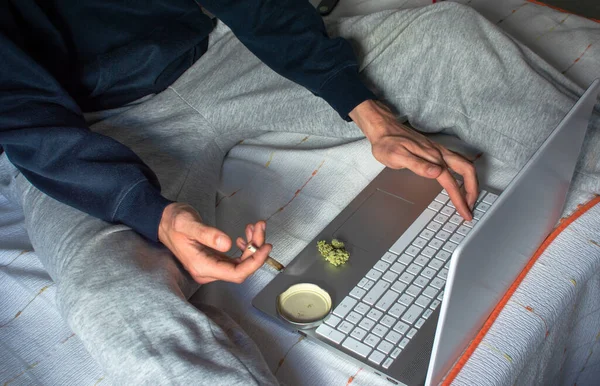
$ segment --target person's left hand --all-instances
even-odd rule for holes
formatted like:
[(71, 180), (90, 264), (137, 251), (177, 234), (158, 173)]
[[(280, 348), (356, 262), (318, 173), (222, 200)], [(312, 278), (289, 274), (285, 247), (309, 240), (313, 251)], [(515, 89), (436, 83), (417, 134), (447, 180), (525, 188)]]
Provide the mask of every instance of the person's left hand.
[[(407, 168), (419, 175), (428, 178), (435, 178), (448, 193), (459, 214), (466, 220), (472, 220), (471, 212), (478, 196), (478, 183), (474, 165), (464, 157), (447, 149), (443, 146), (432, 141), (425, 136), (406, 126), (399, 123), (393, 113), (380, 102), (369, 100), (357, 106), (349, 115), (364, 133), (372, 145), (372, 151), (375, 158), (383, 164), (393, 169)], [(464, 178), (465, 193), (463, 194), (456, 180), (449, 171), (451, 170), (459, 174)]]

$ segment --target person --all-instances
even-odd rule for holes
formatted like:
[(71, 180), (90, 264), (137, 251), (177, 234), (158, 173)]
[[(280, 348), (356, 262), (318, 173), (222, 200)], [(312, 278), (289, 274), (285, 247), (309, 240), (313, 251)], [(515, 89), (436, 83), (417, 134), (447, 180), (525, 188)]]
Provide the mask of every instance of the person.
[[(583, 91), (525, 47), (496, 28), (470, 8), (449, 2), (416, 9), (389, 11), (325, 24), (310, 4), (302, 0), (202, 0), (199, 7), (193, 0), (149, 0), (145, 2), (118, 0), (14, 0), (0, 4), (0, 128), (2, 192), (22, 206), (30, 241), (58, 288), (57, 302), (64, 318), (111, 378), (123, 384), (158, 383), (277, 384), (255, 345), (226, 314), (209, 306), (195, 308), (186, 301), (199, 285), (218, 280), (240, 283), (262, 266), (272, 247), (265, 242), (266, 222), (259, 221), (246, 227), (246, 238), (234, 241), (241, 250), (250, 242), (259, 249), (232, 260), (224, 254), (234, 243), (215, 223), (215, 194), (223, 158), (238, 141), (274, 130), (350, 138), (365, 136), (370, 141), (375, 158), (390, 168), (407, 168), (424, 177), (435, 178), (448, 192), (459, 213), (468, 220), (479, 190), (473, 163), (427, 138), (423, 133), (447, 131), (516, 167), (523, 164)], [(579, 167), (577, 186), (597, 193), (600, 168), (596, 155), (600, 139), (597, 113)], [(398, 114), (406, 115), (420, 133), (397, 121)], [(463, 175), (463, 191), (449, 171)]]

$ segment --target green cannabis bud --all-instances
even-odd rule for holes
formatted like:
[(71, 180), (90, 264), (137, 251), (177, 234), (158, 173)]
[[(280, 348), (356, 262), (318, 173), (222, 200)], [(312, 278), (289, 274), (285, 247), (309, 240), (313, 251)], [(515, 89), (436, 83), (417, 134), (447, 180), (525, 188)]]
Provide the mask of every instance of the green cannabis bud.
[(349, 258), (349, 254), (346, 250), (343, 242), (333, 238), (331, 244), (324, 240), (318, 241), (317, 244), (317, 248), (320, 254), (324, 257), (326, 261), (335, 266), (338, 266), (346, 263)]

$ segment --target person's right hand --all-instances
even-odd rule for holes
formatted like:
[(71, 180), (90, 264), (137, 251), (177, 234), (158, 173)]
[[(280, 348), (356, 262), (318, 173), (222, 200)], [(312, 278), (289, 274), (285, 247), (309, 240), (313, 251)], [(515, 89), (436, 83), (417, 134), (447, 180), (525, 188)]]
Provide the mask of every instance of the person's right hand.
[(246, 226), (246, 234), (251, 236), (249, 240), (258, 250), (253, 253), (246, 251), (240, 258), (232, 259), (222, 253), (231, 249), (231, 239), (222, 231), (204, 224), (198, 212), (188, 204), (178, 203), (171, 203), (164, 209), (160, 223), (158, 235), (159, 239), (180, 261), (197, 283), (204, 284), (218, 280), (240, 283), (262, 266), (270, 253), (272, 246), (264, 243), (266, 223), (262, 221)]

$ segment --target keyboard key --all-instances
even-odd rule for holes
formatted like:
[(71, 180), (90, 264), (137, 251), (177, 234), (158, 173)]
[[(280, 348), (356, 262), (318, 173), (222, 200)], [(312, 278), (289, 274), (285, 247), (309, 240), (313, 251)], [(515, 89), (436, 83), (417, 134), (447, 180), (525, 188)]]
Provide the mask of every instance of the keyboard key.
[(371, 319), (367, 318), (364, 318), (360, 321), (359, 326), (362, 328), (368, 331), (369, 331), (373, 328), (372, 327), (377, 323)]
[(370, 347), (362, 343), (351, 337), (347, 337), (342, 344), (342, 346), (350, 351), (351, 351), (362, 357), (366, 357), (372, 350)]
[(371, 333), (365, 338), (364, 343), (372, 347), (375, 347), (381, 340), (381, 338), (380, 338), (375, 335)]
[(433, 221), (438, 222), (438, 223), (443, 224), (449, 219), (449, 217), (443, 214), (439, 213), (434, 217)]
[(455, 242), (453, 243), (459, 244), (464, 240), (464, 236), (463, 236), (459, 234), (453, 234), (450, 239), (450, 241)]
[(444, 242), (445, 241), (439, 240), (441, 239), (433, 238), (427, 246), (437, 251), (438, 250), (441, 248)]
[(410, 339), (412, 339), (415, 335), (417, 333), (417, 329), (413, 328), (405, 335)]
[(372, 330), (372, 333), (382, 338), (383, 338), (388, 331), (389, 329), (381, 324), (377, 324)]
[(473, 212), (473, 219), (476, 220), (480, 220), (483, 216), (485, 213), (479, 210), (475, 209)]
[(416, 247), (415, 245), (412, 245), (408, 247), (405, 252), (409, 255), (414, 257), (418, 255), (421, 249), (421, 248)]
[(388, 369), (391, 365), (393, 362), (393, 358), (389, 357), (383, 362), (382, 366), (384, 369)]
[(350, 295), (359, 300), (363, 297), (366, 292), (365, 290), (357, 286), (350, 292)]
[(436, 212), (429, 209), (425, 209), (400, 237), (389, 249), (389, 251), (394, 253), (399, 254), (408, 246), (414, 238), (430, 221), (436, 213)]
[(414, 285), (410, 285), (406, 290), (405, 293), (411, 296), (416, 297), (420, 292), (421, 290), (422, 289), (417, 286), (413, 284)]
[(400, 296), (399, 303), (400, 303), (406, 306), (410, 306), (414, 300), (414, 297), (411, 296), (405, 293)]
[(353, 324), (357, 324), (362, 318), (363, 317), (359, 314), (353, 311), (351, 312), (350, 312), (346, 318), (346, 320), (347, 320)]
[(434, 311), (430, 309), (426, 309), (423, 313), (422, 317), (426, 319), (430, 318), (429, 317), (433, 312)]
[(340, 304), (334, 309), (333, 313), (339, 317), (344, 318), (357, 303), (357, 300), (349, 296), (346, 296)]
[(436, 299), (437, 300), (435, 300), (430, 304), (430, 308), (434, 310), (439, 306), (440, 303), (441, 305), (441, 301)]
[(436, 252), (436, 250), (428, 246), (424, 248), (421, 253), (423, 255), (430, 258), (434, 256)]
[(384, 340), (380, 342), (380, 343), (377, 347), (378, 350), (386, 354), (389, 354), (392, 350), (394, 347), (395, 346), (391, 343), (385, 340)]
[(391, 355), (391, 358), (396, 359), (402, 351), (402, 349), (398, 347), (396, 348), (395, 348)]
[(381, 319), (380, 323), (389, 328), (393, 326), (396, 321), (396, 319), (390, 315), (386, 315)]
[(406, 289), (407, 285), (407, 284), (400, 281), (396, 281), (392, 286), (392, 289), (398, 292), (399, 293), (401, 293)]
[(436, 272), (437, 271), (433, 269), (428, 267), (425, 267), (421, 273), (421, 276), (426, 277), (424, 278), (430, 279), (434, 277)]
[(352, 331), (350, 335), (354, 338), (358, 340), (362, 340), (363, 338), (367, 336), (367, 331), (359, 327), (355, 327)]
[(405, 323), (401, 321), (398, 321), (394, 327), (393, 329), (399, 333), (401, 334), (405, 334), (407, 332), (409, 328), (408, 324)]
[(466, 227), (472, 228), (477, 224), (478, 220), (474, 219), (470, 221), (467, 221), (463, 222), (463, 225), (468, 226)]
[(369, 290), (370, 290), (375, 283), (376, 282), (372, 280), (368, 280), (367, 278), (367, 282), (362, 288), (368, 291)]
[(439, 270), (443, 265), (443, 262), (440, 260), (436, 259), (432, 259), (428, 265), (428, 267), (429, 267), (435, 271)]
[(416, 277), (416, 278), (413, 283), (419, 287), (423, 288), (426, 287), (430, 280), (423, 275), (423, 273), (421, 273), (421, 276)]
[(420, 329), (424, 324), (426, 320), (422, 318), (421, 318), (415, 323), (415, 327), (418, 329)]
[(476, 200), (477, 203), (481, 201), (483, 200), (481, 199), (483, 199), (487, 192), (485, 190), (481, 190)]
[(429, 240), (434, 236), (434, 232), (428, 229), (424, 229), (419, 236), (424, 239)]
[(399, 318), (406, 309), (407, 308), (406, 306), (399, 303), (395, 303), (390, 309), (388, 312), (389, 314), (390, 315), (396, 318)]
[(445, 224), (442, 229), (447, 232), (449, 233), (453, 233), (457, 228), (458, 226), (455, 224), (449, 222)]
[(464, 225), (462, 225), (457, 229), (456, 233), (461, 235), (466, 236), (470, 231), (472, 229)]
[(447, 268), (443, 268), (438, 275), (441, 278), (445, 280), (447, 279), (448, 270)]
[(346, 321), (343, 321), (335, 328), (339, 331), (345, 334), (349, 334), (351, 332), (354, 327), (352, 324)]
[(341, 320), (340, 318), (335, 315), (331, 314), (330, 315), (325, 322), (327, 324), (330, 326), (335, 328)]
[(408, 309), (403, 315), (402, 318), (403, 321), (409, 324), (413, 324), (418, 318), (424, 309), (422, 308), (417, 305), (413, 304)]
[(373, 269), (372, 269), (367, 273), (366, 277), (371, 280), (376, 281), (380, 278), (382, 274), (380, 271)]
[(414, 257), (406, 254), (403, 254), (398, 257), (397, 262), (398, 262), (406, 266), (410, 264), (413, 261)]
[(406, 267), (406, 265), (401, 264), (397, 262), (393, 264), (392, 265), (389, 272), (388, 270), (388, 274), (390, 271), (398, 274), (402, 273)]
[(420, 249), (421, 249), (425, 247), (428, 241), (427, 240), (420, 237), (417, 237), (413, 242), (412, 244)]
[(442, 229), (435, 235), (436, 239), (438, 239), (442, 241), (446, 241), (450, 237), (450, 233), (449, 232)]
[(475, 209), (482, 211), (484, 214), (489, 209), (491, 205), (484, 202), (480, 202), (480, 203), (476, 205)]
[(422, 267), (416, 264), (417, 263), (411, 263), (413, 264), (409, 265), (407, 269), (405, 270), (409, 273), (416, 275), (420, 272)]
[(442, 226), (443, 225), (437, 222), (432, 222), (427, 225), (427, 229), (432, 230), (430, 231), (436, 232), (440, 229), (441, 229)]
[(441, 209), (442, 209), (443, 205), (441, 202), (433, 201), (428, 207), (428, 208), (437, 212)]
[(463, 220), (464, 219), (460, 216), (461, 215), (455, 214), (450, 218), (449, 222), (457, 225), (461, 223)]
[(442, 250), (438, 252), (435, 257), (438, 259), (442, 260), (444, 262), (449, 261), (447, 260), (451, 257), (451, 253), (450, 253), (446, 251)]
[(446, 195), (448, 194), (440, 193), (434, 200), (439, 202), (443, 204), (445, 204), (449, 199), (450, 198)]
[(431, 301), (432, 300), (424, 295), (420, 295), (415, 301), (415, 304), (419, 305), (421, 307), (425, 308), (428, 306)]
[(388, 271), (383, 275), (382, 279), (387, 281), (391, 283), (395, 282), (398, 277), (398, 274), (393, 272), (394, 271)]
[(390, 264), (385, 262), (385, 261), (380, 260), (374, 265), (374, 269), (375, 269), (381, 272), (384, 272), (389, 268)]
[(421, 254), (415, 258), (414, 262), (419, 265), (421, 266), (425, 266), (428, 264), (429, 260), (427, 257)]
[(407, 345), (409, 342), (409, 338), (406, 338), (406, 337), (399, 343), (399, 347), (402, 349), (404, 349)]
[(340, 332), (335, 330), (329, 326), (325, 324), (321, 324), (316, 330), (316, 333), (321, 336), (337, 344), (341, 343), (345, 336), (344, 334)]
[(415, 276), (412, 274), (408, 272), (405, 272), (400, 275), (399, 280), (407, 284), (408, 284), (413, 280)]
[(431, 299), (434, 299), (438, 292), (438, 289), (435, 288), (430, 286), (424, 289), (423, 294), (424, 295)]
[(453, 252), (456, 248), (457, 246), (458, 245), (449, 241), (444, 244), (443, 249), (449, 252)]
[(439, 289), (443, 288), (445, 284), (445, 280), (440, 278), (441, 277), (437, 277), (433, 279), (431, 283), (432, 287)]
[(455, 212), (454, 208), (447, 206), (446, 206), (439, 212), (447, 216), (451, 217)]
[(402, 334), (392, 330), (386, 335), (385, 339), (394, 344), (396, 344), (401, 340), (402, 336)]
[(363, 315), (369, 311), (370, 307), (367, 305), (361, 302), (360, 302), (354, 307), (354, 311), (362, 315)]
[(362, 288), (364, 288), (364, 287), (369, 280), (366, 278), (362, 278), (357, 285)]
[(397, 257), (398, 256), (390, 252), (386, 252), (382, 257), (381, 260), (382, 260), (387, 263), (392, 264), (396, 261)]
[(373, 308), (367, 313), (367, 317), (377, 322), (382, 316), (383, 314), (382, 312), (374, 308)]
[(378, 302), (377, 301), (376, 307), (382, 311), (385, 311), (392, 306), (399, 295), (396, 291), (388, 290), (381, 298)]
[(436, 299), (440, 301), (441, 302), (443, 298), (444, 291), (442, 290), (438, 295)]
[(364, 302), (369, 305), (374, 305), (377, 301), (390, 286), (390, 283), (382, 280), (376, 283), (373, 287), (363, 298)]
[(384, 354), (379, 351), (373, 351), (373, 353), (369, 356), (368, 360), (378, 365), (382, 362), (385, 357), (385, 354)]
[(489, 193), (483, 198), (483, 202), (491, 205), (492, 204), (495, 202), (498, 197), (499, 196), (493, 193)]

